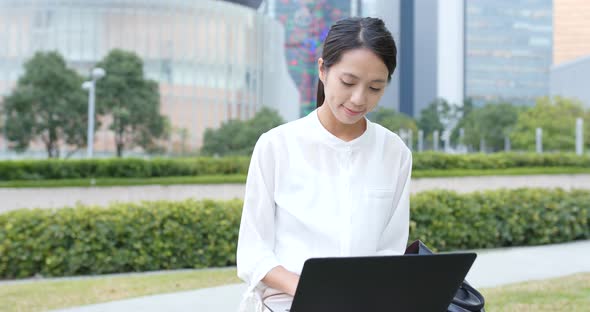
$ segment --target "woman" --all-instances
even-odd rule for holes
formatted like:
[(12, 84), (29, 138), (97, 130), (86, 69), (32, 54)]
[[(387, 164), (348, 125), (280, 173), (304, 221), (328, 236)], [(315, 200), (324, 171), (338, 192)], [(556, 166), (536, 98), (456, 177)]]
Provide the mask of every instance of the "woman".
[(244, 312), (251, 303), (261, 312), (267, 300), (291, 300), (295, 292), (304, 261), (313, 257), (392, 255), (403, 254), (407, 243), (409, 228), (409, 189), (412, 161), (411, 152), (396, 134), (368, 120), (365, 115), (375, 108), (390, 80), (396, 66), (396, 45), (381, 19), (373, 18), (348, 18), (337, 22), (332, 26), (325, 40), (322, 55), (318, 60), (319, 77), (317, 103), (318, 108), (307, 116), (275, 128), (263, 134), (256, 143), (249, 169), (237, 250), (237, 264), (238, 276), (250, 285), (241, 307)]

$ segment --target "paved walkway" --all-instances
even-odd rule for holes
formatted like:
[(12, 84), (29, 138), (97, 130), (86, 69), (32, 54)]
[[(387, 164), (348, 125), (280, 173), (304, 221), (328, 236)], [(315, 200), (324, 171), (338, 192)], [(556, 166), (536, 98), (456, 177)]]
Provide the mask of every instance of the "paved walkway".
[[(40, 188), (0, 188), (0, 213), (20, 208), (58, 208), (75, 205), (77, 202), (87, 204), (104, 206), (113, 201), (125, 202), (145, 200), (182, 200), (190, 198), (201, 199), (205, 198), (224, 199), (242, 198), (246, 187), (242, 184), (222, 184), (218, 185), (182, 185), (162, 186), (158, 185), (146, 186), (114, 187)], [(514, 189), (515, 188), (530, 187), (553, 188), (560, 187), (565, 189), (582, 188), (590, 189), (590, 174), (581, 174), (579, 175), (547, 175), (513, 176), (458, 177), (454, 178), (425, 178), (413, 179), (411, 192), (415, 193), (435, 189), (447, 189), (459, 192), (468, 192), (504, 188)]]
[[(476, 251), (479, 255), (466, 279), (477, 288), (492, 287), (511, 283), (557, 277), (583, 272), (590, 272), (590, 240), (585, 241), (554, 245), (499, 249)], [(168, 312), (197, 311), (236, 312), (245, 287), (242, 283), (228, 286), (145, 297), (61, 310), (55, 310), (61, 312), (119, 312), (136, 311), (149, 312), (164, 311)]]

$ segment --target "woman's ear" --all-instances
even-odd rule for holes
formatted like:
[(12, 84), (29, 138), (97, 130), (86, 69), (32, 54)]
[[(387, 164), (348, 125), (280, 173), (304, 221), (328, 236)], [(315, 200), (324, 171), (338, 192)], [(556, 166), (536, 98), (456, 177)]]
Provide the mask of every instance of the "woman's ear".
[(322, 58), (319, 58), (318, 61), (318, 73), (320, 81), (325, 84), (325, 79), (326, 73), (324, 65), (324, 62)]

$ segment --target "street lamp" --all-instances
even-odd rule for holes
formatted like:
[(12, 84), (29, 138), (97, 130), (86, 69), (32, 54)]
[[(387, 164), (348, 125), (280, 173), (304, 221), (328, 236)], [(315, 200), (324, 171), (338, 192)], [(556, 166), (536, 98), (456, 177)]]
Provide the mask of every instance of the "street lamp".
[(95, 85), (97, 80), (105, 76), (105, 70), (101, 68), (94, 68), (92, 71), (92, 78), (90, 81), (86, 81), (82, 84), (82, 88), (89, 91), (88, 106), (88, 119), (87, 142), (87, 157), (92, 159), (93, 155), (94, 131), (95, 98)]

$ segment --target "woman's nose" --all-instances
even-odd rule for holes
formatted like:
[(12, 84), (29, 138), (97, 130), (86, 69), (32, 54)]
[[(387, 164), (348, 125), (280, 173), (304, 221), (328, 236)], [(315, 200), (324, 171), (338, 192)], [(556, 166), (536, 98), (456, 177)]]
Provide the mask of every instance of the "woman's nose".
[(353, 105), (361, 107), (365, 104), (366, 100), (366, 98), (365, 100), (366, 95), (365, 91), (361, 88), (357, 88), (357, 89), (353, 91), (352, 95), (350, 100)]

